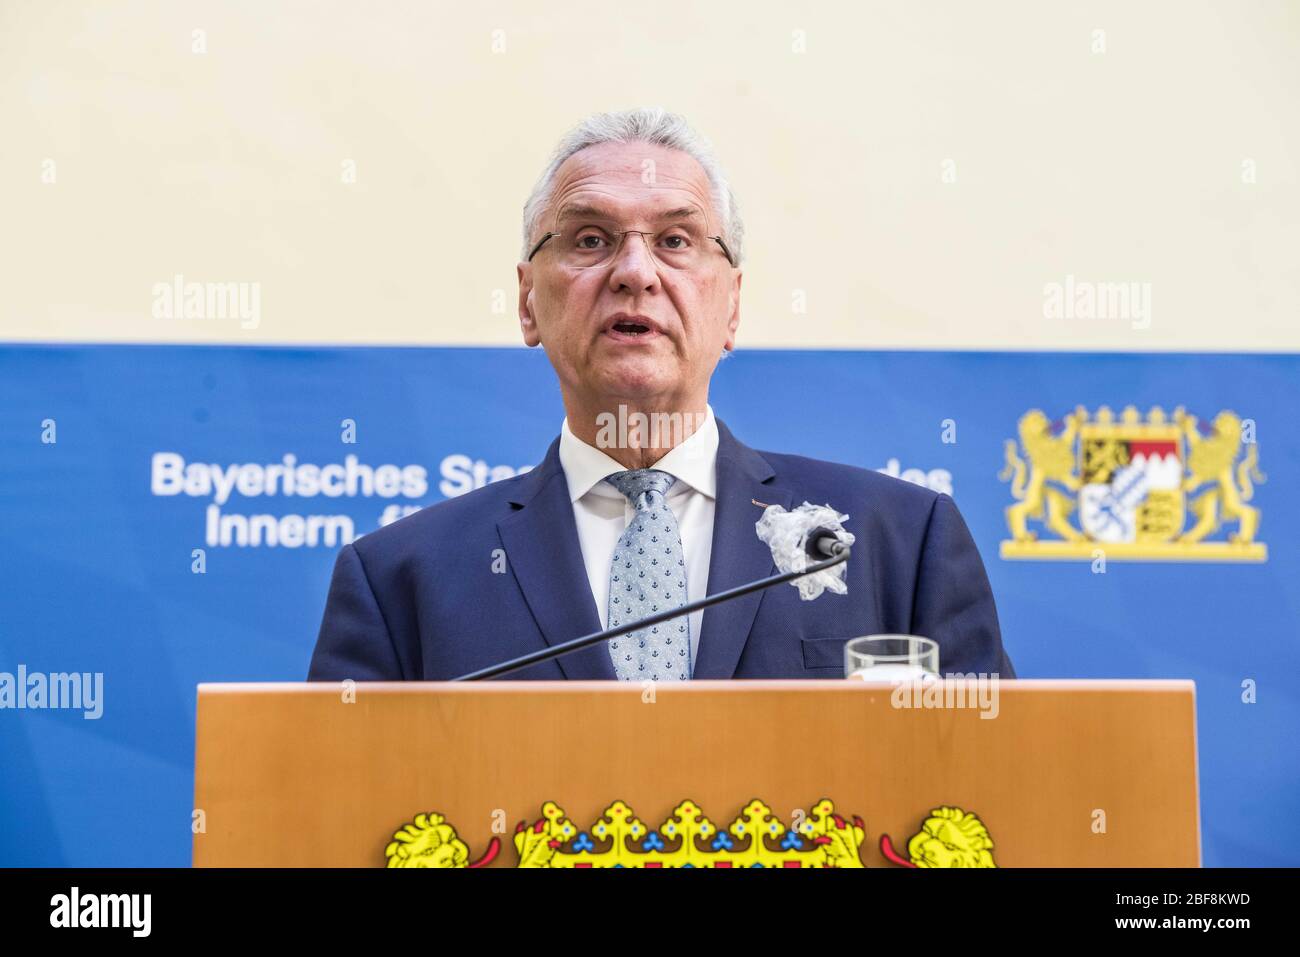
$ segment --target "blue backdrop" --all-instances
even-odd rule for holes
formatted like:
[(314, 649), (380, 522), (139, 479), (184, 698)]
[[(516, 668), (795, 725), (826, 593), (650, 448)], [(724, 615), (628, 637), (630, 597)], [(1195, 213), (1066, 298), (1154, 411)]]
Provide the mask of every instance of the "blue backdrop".
[[(206, 540), (211, 491), (173, 494), (164, 474), (155, 487), (155, 463), (249, 464), (358, 462), (425, 469), (428, 491), (417, 497), (232, 494), (218, 507), (222, 515), (345, 515), (359, 534), (377, 527), (387, 507), (426, 504), (539, 461), (564, 416), (553, 374), (540, 350), (9, 345), (0, 349), (0, 672), (103, 672), (103, 717), (93, 721), (71, 710), (0, 710), (0, 865), (187, 865), (190, 856), (195, 687), (201, 681), (302, 680), (314, 641), (336, 547), (225, 546)], [(1300, 515), (1292, 496), (1300, 476), (1300, 356), (1255, 356), (772, 351), (739, 353), (719, 365), (710, 399), (716, 412), (747, 445), (903, 472), (951, 490), (981, 548), (998, 602), (1005, 641), (1021, 677), (1150, 677), (1195, 679), (1197, 687), (1204, 860), (1207, 865), (1300, 864), (1300, 783), (1297, 619)], [(1264, 482), (1255, 493), (1268, 560), (1264, 564), (1111, 562), (1103, 575), (1086, 563), (1000, 560), (1010, 486), (999, 479), (1005, 442), (1031, 407), (1058, 418), (1075, 407), (1187, 407), (1207, 423), (1223, 408), (1255, 420)], [(1256, 703), (1243, 703), (1242, 683), (1257, 682)], [(194, 549), (204, 549), (205, 572), (194, 573)], [(344, 442), (344, 419), (355, 423), (355, 443)], [(956, 442), (944, 442), (944, 420), (955, 423)]]

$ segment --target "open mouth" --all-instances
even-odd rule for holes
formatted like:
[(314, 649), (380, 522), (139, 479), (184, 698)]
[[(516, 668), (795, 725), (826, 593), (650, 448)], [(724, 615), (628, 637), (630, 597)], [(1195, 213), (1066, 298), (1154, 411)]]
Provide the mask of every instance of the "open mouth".
[(612, 328), (613, 330), (622, 334), (637, 336), (650, 332), (651, 328), (647, 325), (633, 320), (615, 322)]
[(662, 334), (660, 328), (649, 317), (620, 315), (608, 322), (605, 331), (605, 335), (618, 341), (629, 342), (653, 339)]

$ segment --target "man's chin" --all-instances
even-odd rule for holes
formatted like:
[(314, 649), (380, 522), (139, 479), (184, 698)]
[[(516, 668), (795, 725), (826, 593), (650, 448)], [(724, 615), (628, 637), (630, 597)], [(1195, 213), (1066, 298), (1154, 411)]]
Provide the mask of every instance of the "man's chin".
[(650, 398), (674, 391), (677, 384), (676, 370), (667, 368), (662, 361), (654, 361), (647, 358), (629, 358), (603, 364), (594, 379), (601, 383), (606, 394), (627, 401)]

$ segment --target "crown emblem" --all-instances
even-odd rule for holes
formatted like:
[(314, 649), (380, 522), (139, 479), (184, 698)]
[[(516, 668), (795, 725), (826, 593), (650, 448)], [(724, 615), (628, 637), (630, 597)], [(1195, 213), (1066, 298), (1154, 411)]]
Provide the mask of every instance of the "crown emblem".
[[(836, 812), (833, 802), (825, 798), (787, 825), (762, 800), (752, 800), (724, 827), (717, 826), (693, 800), (681, 801), (665, 822), (652, 829), (624, 801), (614, 801), (590, 827), (578, 828), (555, 801), (546, 801), (536, 822), (519, 822), (513, 837), (519, 868), (862, 868), (861, 849), (866, 838), (866, 826), (859, 816), (848, 818)], [(887, 860), (905, 867), (993, 867), (992, 840), (977, 815), (947, 806), (935, 808), (907, 845), (907, 859), (895, 852), (887, 834), (881, 837), (881, 850)], [(396, 832), (385, 851), (388, 867), (481, 867), (491, 862), (498, 854), (499, 842), (493, 837), (483, 855), (471, 863), (468, 847), (439, 813), (421, 814)]]

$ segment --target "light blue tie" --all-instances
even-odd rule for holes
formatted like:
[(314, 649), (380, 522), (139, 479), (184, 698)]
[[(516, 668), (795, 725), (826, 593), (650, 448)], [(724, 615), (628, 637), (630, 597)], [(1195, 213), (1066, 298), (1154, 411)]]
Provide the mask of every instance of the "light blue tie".
[[(675, 483), (675, 477), (661, 470), (643, 469), (619, 472), (604, 479), (629, 498), (636, 512), (615, 547), (611, 568), (607, 626), (612, 627), (686, 604), (686, 572), (678, 522), (665, 500), (665, 492)], [(689, 619), (682, 616), (608, 641), (616, 676), (621, 680), (688, 680), (692, 669)]]

